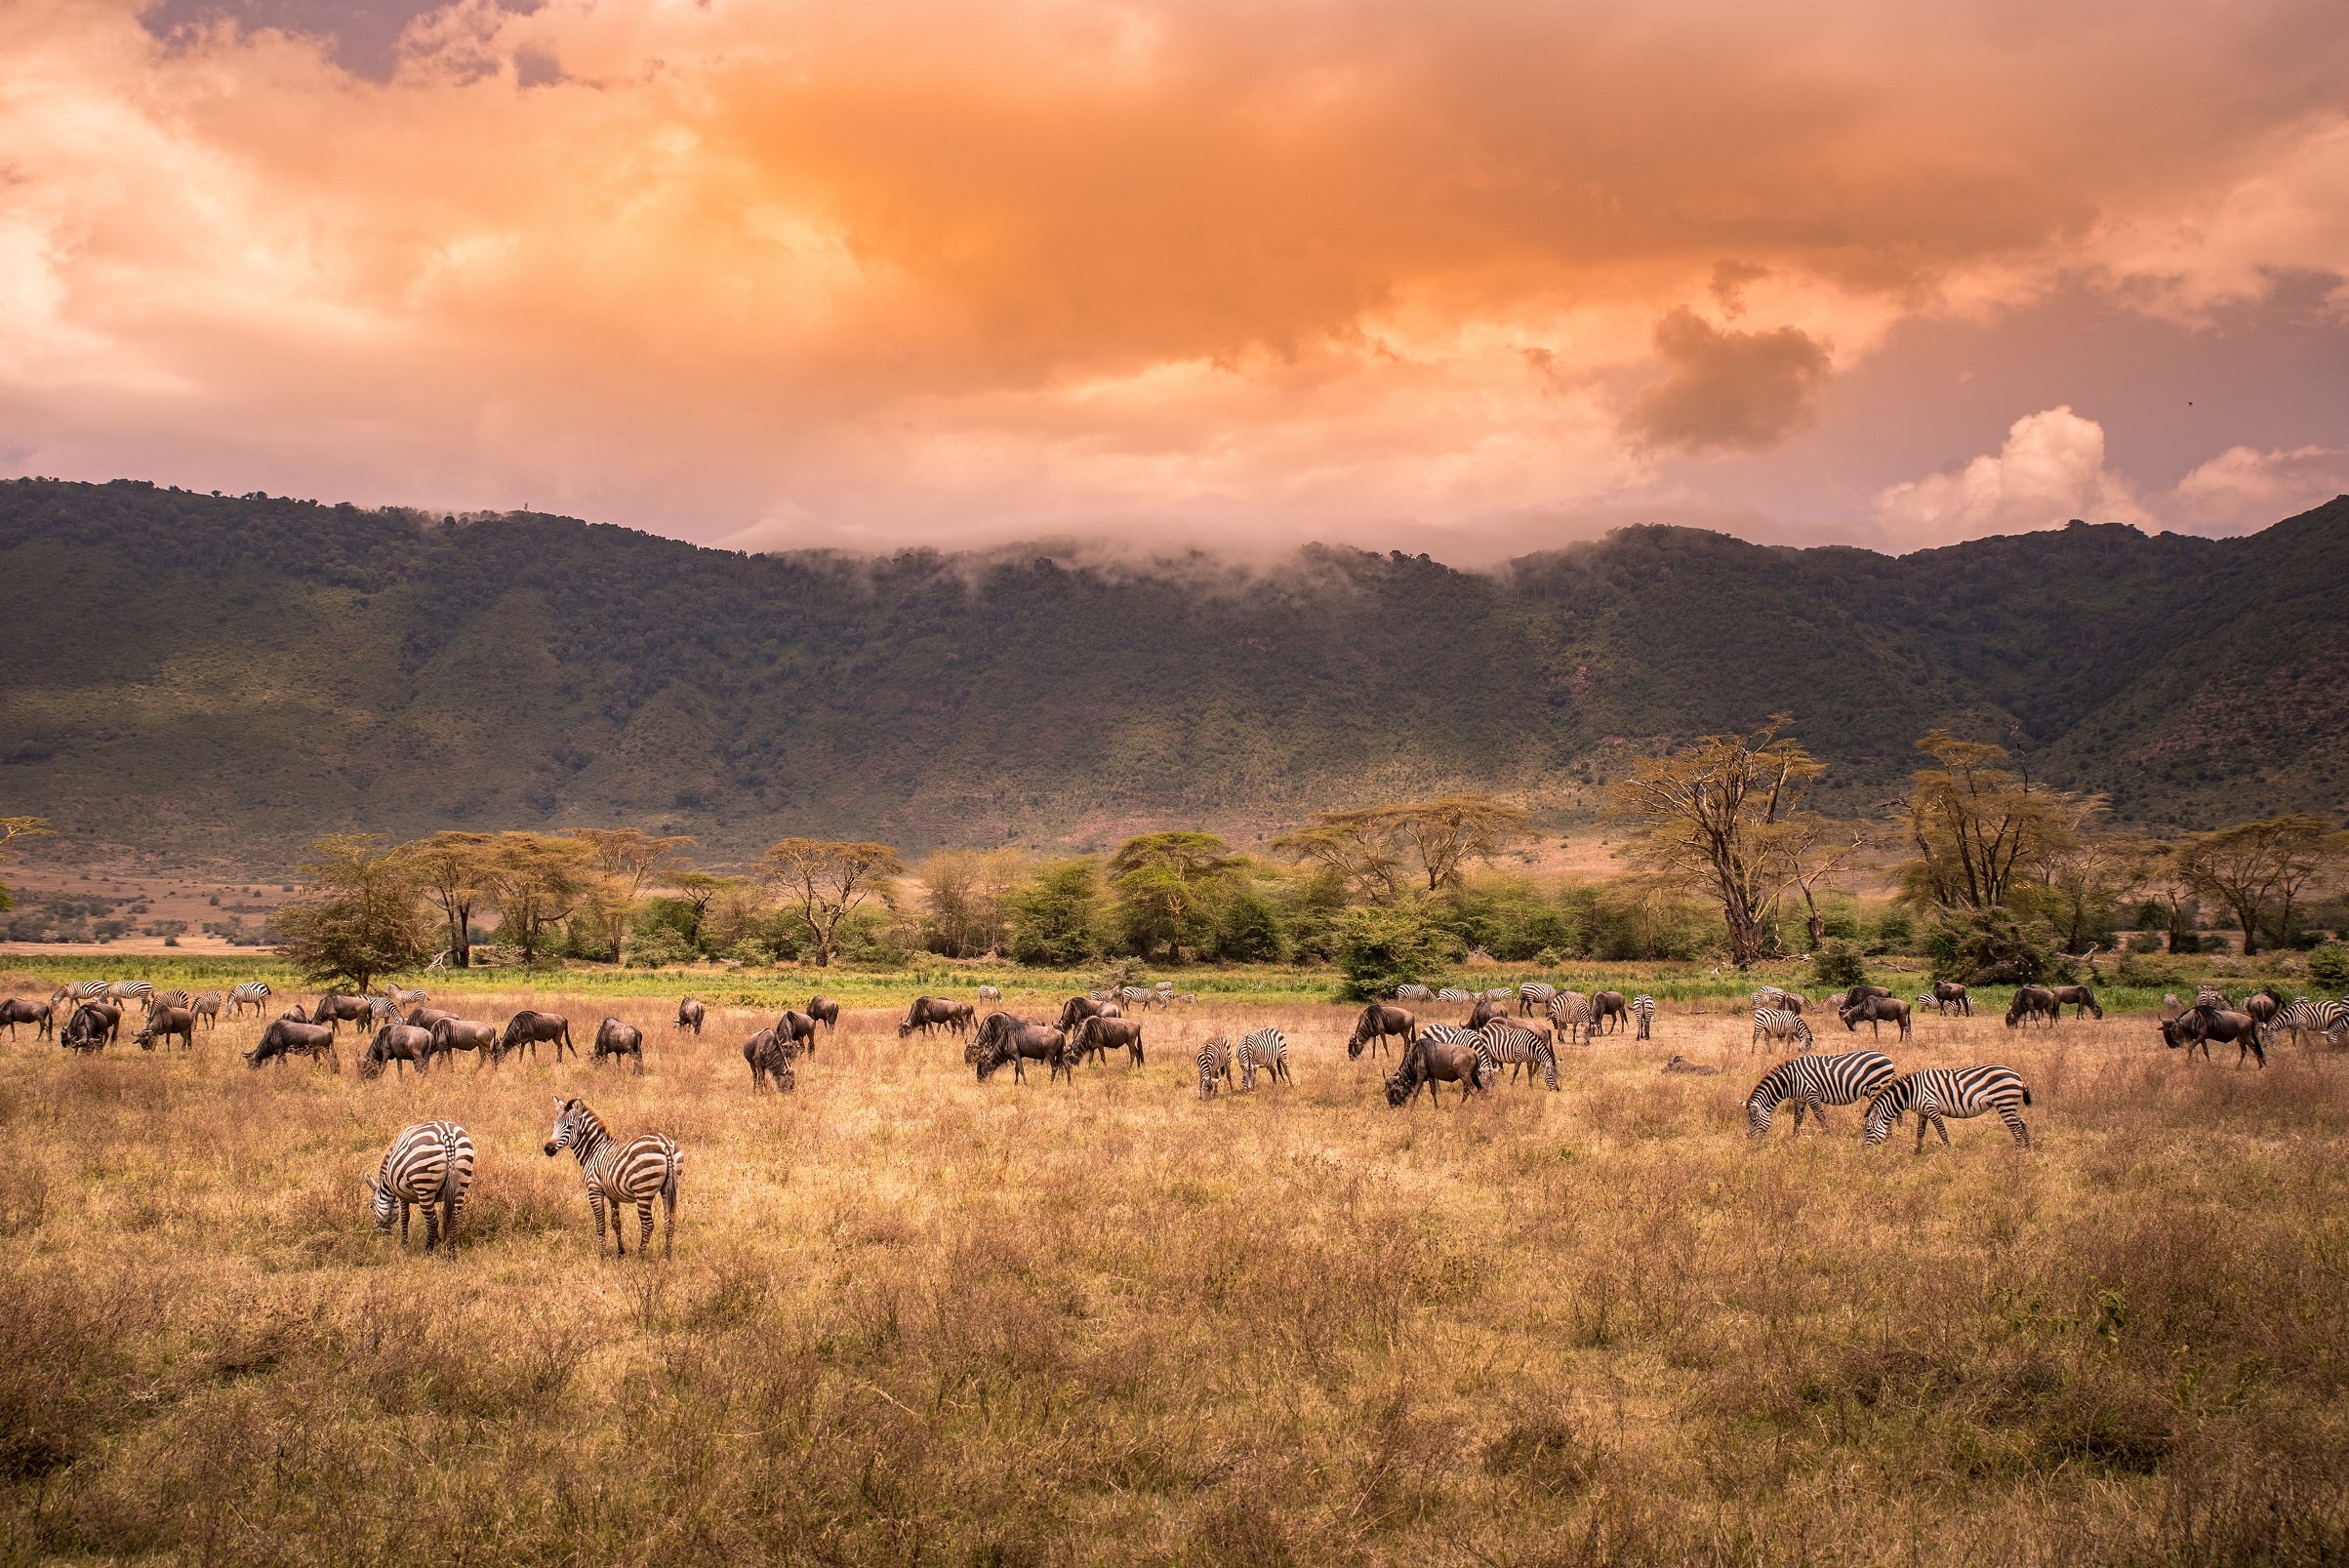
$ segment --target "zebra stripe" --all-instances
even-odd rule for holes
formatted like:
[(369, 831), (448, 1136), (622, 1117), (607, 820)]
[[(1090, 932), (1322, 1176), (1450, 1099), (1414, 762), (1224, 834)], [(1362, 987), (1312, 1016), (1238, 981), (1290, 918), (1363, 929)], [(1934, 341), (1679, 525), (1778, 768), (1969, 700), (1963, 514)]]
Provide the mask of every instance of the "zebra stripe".
[(1586, 1043), (1592, 1023), (1592, 1010), (1589, 998), (1580, 992), (1569, 990), (1559, 990), (1548, 1003), (1548, 1012), (1554, 1026), (1566, 1032), (1567, 1043), (1574, 1043), (1577, 1031), (1581, 1031)]
[(428, 1001), (429, 993), (422, 989), (406, 990), (394, 985), (386, 984), (385, 992), (392, 1003), (402, 1014)]
[(1559, 1088), (1556, 1054), (1552, 1036), (1504, 1019), (1494, 1019), (1486, 1024), (1481, 1033), (1487, 1052), (1496, 1065), (1510, 1065), (1512, 1082), (1522, 1067), (1527, 1085), (1532, 1085), (1534, 1066), (1541, 1066), (1545, 1085), (1554, 1092)]
[(112, 1003), (125, 1004), (135, 999), (143, 1001), (153, 995), (153, 986), (144, 981), (119, 981), (107, 985), (103, 993), (105, 999)]
[(1397, 986), (1396, 1000), (1434, 1000), (1431, 989), (1423, 985), (1408, 984)]
[(1824, 1106), (1850, 1105), (1879, 1093), (1898, 1075), (1889, 1059), (1872, 1050), (1826, 1057), (1802, 1055), (1782, 1064), (1763, 1077), (1747, 1100), (1750, 1137), (1760, 1137), (1767, 1132), (1778, 1105), (1791, 1100), (1795, 1106), (1793, 1131), (1799, 1134), (1805, 1108), (1815, 1117), (1824, 1133)]
[(2206, 1007), (2220, 1011), (2239, 1011), (2223, 992), (2207, 985), (2203, 985), (2198, 987), (2197, 1007)]
[(1225, 1037), (1218, 1035), (1201, 1046), (1195, 1057), (1198, 1079), (1198, 1098), (1203, 1101), (1214, 1098), (1218, 1078), (1230, 1081), (1233, 1069), (1233, 1048)]
[(1440, 1001), (1472, 1001), (1476, 999), (1475, 994), (1464, 989), (1446, 986), (1438, 990), (1435, 999)]
[(1126, 985), (1118, 988), (1116, 995), (1123, 1002), (1157, 1006), (1163, 1010), (1168, 1004), (1167, 995), (1152, 987)]
[(1943, 1117), (1966, 1119), (1994, 1109), (2023, 1149), (2031, 1146), (2030, 1134), (2016, 1107), (2032, 1105), (2031, 1094), (2017, 1073), (2003, 1065), (1990, 1065), (1960, 1068), (1924, 1068), (1895, 1079), (1876, 1095), (1867, 1111), (1864, 1146), (1875, 1147), (1884, 1142), (1893, 1124), (1905, 1113), (1914, 1110), (1919, 1118), (1917, 1150), (1922, 1154), (1928, 1123), (1947, 1146), (1950, 1143)]
[(1651, 1038), (1651, 1025), (1658, 1007), (1652, 995), (1640, 993), (1631, 1002), (1631, 1010), (1638, 1022), (1636, 1039), (1646, 1040)]
[(183, 989), (173, 989), (159, 992), (150, 989), (142, 999), (142, 1011), (149, 1016), (159, 1007), (187, 1007), (190, 1002), (189, 993)]
[(61, 985), (51, 995), (50, 1002), (53, 1008), (69, 1001), (76, 1008), (86, 1002), (102, 1000), (108, 988), (107, 983), (101, 981), (82, 981)]
[(1527, 982), (1518, 986), (1519, 1016), (1526, 1016), (1536, 1009), (1546, 1011), (1549, 1001), (1557, 994), (1556, 987), (1537, 982)]
[(595, 1218), (599, 1258), (604, 1230), (604, 1207), (607, 1199), (612, 1206), (613, 1235), (619, 1254), (626, 1256), (621, 1211), (624, 1201), (634, 1203), (640, 1223), (640, 1254), (646, 1250), (654, 1227), (653, 1203), (658, 1196), (665, 1208), (665, 1257), (671, 1255), (682, 1154), (674, 1141), (658, 1133), (644, 1133), (623, 1146), (582, 1099), (557, 1099), (558, 1115), (543, 1151), (550, 1158), (567, 1146), (578, 1158), (588, 1201)]
[(1801, 1050), (1807, 1052), (1814, 1048), (1815, 1042), (1809, 1028), (1801, 1016), (1773, 1008), (1759, 1008), (1753, 1013), (1754, 1028), (1750, 1049), (1758, 1048), (1764, 1036), (1774, 1039), (1796, 1039), (1801, 1041)]
[(475, 1151), (466, 1130), (454, 1122), (438, 1120), (408, 1126), (396, 1137), (368, 1186), (376, 1229), (388, 1232), (395, 1208), (400, 1222), (402, 1245), (408, 1241), (411, 1205), (421, 1205), (426, 1218), (426, 1253), (441, 1239), (453, 1247), (454, 1226), (473, 1176)]
[(1276, 1082), (1294, 1084), (1287, 1064), (1287, 1049), (1285, 1038), (1278, 1029), (1267, 1026), (1251, 1032), (1240, 1041), (1236, 1053), (1241, 1091), (1253, 1092), (1257, 1071), (1264, 1070)]
[(258, 1013), (263, 1011), (272, 989), (263, 982), (254, 981), (240, 984), (232, 988), (228, 994), (229, 1011), (232, 1018), (240, 1017), (244, 1007), (251, 1006)]
[(2289, 1031), (2294, 1035), (2294, 1044), (2304, 1044), (2303, 1035), (2310, 1033), (2322, 1034), (2329, 1046), (2338, 1046), (2344, 1026), (2349, 1026), (2349, 1003), (2299, 997), (2285, 1006), (2269, 1024), (2265, 1032), (2271, 1041), (2281, 1032)]

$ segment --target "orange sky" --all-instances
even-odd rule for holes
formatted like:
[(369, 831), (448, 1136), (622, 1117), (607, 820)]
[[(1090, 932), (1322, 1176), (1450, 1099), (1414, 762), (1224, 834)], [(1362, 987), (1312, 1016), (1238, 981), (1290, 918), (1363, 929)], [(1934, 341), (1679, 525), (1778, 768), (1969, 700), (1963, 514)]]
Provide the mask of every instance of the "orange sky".
[(0, 470), (468, 508), (531, 505), (747, 547), (974, 543), (1049, 534), (1268, 548), (1321, 538), (1478, 561), (1648, 518), (1899, 548), (2087, 517), (2214, 531), (2258, 526), (2349, 487), (2349, 32), (2335, 4), (1416, 4), (626, 3), (344, 8), (328, 0), (16, 1), (0, 9)]

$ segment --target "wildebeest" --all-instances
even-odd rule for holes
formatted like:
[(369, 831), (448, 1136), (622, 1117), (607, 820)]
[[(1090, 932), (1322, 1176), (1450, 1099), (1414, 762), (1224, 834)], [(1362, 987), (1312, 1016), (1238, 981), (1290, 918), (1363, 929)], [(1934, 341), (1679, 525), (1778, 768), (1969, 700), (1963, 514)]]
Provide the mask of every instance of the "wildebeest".
[(2053, 991), (2042, 986), (2024, 985), (2017, 989), (2005, 1016), (2005, 1025), (2014, 1028), (2034, 1016), (2044, 1015), (2050, 1027), (2060, 1015), (2060, 1006)]
[(2194, 1050), (2199, 1045), (2207, 1062), (2209, 1058), (2209, 1041), (2213, 1039), (2239, 1045), (2238, 1070), (2248, 1058), (2255, 1057), (2262, 1071), (2265, 1065), (2264, 1044), (2258, 1025), (2247, 1014), (2237, 1011), (2198, 1006), (2175, 1020), (2162, 1022), (2160, 1026), (2167, 1046), (2173, 1049), (2185, 1046), (2190, 1060)]
[(819, 994), (812, 996), (806, 1010), (807, 1016), (824, 1025), (828, 1033), (835, 1031), (840, 1009), (838, 1001)]
[(54, 1036), (54, 1005), (14, 997), (0, 1001), (0, 1026), (6, 1026), (13, 1041), (17, 1026), (21, 1024), (36, 1025), (36, 1039)]
[(410, 1009), (402, 1022), (409, 1026), (431, 1031), (440, 1021), (455, 1019), (456, 1015), (425, 1005), (419, 1005)]
[(1440, 1105), (1439, 1082), (1458, 1082), (1463, 1102), (1472, 1091), (1483, 1092), (1490, 1088), (1493, 1071), (1473, 1043), (1454, 1039), (1438, 1040), (1422, 1036), (1405, 1049), (1399, 1068), (1386, 1080), (1386, 1094), (1391, 1106), (1400, 1107), (1413, 1100), (1424, 1083), (1434, 1103)]
[(575, 1057), (581, 1055), (569, 1032), (567, 1018), (561, 1015), (524, 1009), (511, 1017), (492, 1054), (492, 1065), (501, 1063), (506, 1056), (528, 1048), (535, 1062), (537, 1043), (551, 1043), (554, 1047), (558, 1065), (566, 1046)]
[(493, 1058), (499, 1036), (497, 1029), (485, 1023), (444, 1016), (430, 1025), (431, 1053), (437, 1055), (449, 1055), (453, 1065), (453, 1053), (458, 1049), (477, 1052), (477, 1071)]
[(1971, 1017), (1970, 997), (1965, 985), (1952, 981), (1938, 981), (1933, 984), (1931, 993), (1939, 1009), (1946, 1015), (1954, 1009), (1962, 1016)]
[(687, 995), (678, 1003), (676, 1026), (680, 1028), (690, 1028), (698, 1037), (702, 1031), (706, 1015), (705, 1003)]
[(2261, 1025), (2268, 1023), (2286, 1004), (2286, 998), (2272, 986), (2266, 986), (2245, 997), (2240, 1010)]
[(969, 1003), (957, 1003), (942, 998), (920, 996), (911, 1004), (908, 1016), (898, 1026), (898, 1037), (904, 1040), (917, 1029), (927, 1037), (934, 1028), (942, 1025), (952, 1027), (957, 1035), (966, 1032), (974, 1010)]
[[(1593, 1033), (1600, 1032), (1599, 1025), (1612, 1019), (1612, 1030), (1620, 1030), (1628, 1021), (1628, 1002), (1623, 993), (1612, 991), (1600, 991), (1590, 998), (1590, 1025)], [(1799, 998), (1788, 995), (1786, 999), (1790, 1004), (1799, 1002)]]
[(1031, 1060), (1045, 1062), (1057, 1068), (1073, 1059), (1065, 1030), (1022, 1020), (998, 1011), (989, 1016), (966, 1047), (965, 1059), (975, 1066), (978, 1079), (983, 1082), (1003, 1065), (1013, 1065), (1016, 1081), (1024, 1082), (1024, 1062)]
[(314, 1009), (310, 1010), (309, 1021), (339, 1031), (340, 1023), (347, 1021), (359, 1025), (372, 1017), (372, 1003), (369, 998), (329, 993), (322, 996)]
[(1888, 995), (1860, 998), (1849, 1001), (1840, 1015), (1848, 1031), (1855, 1032), (1857, 1022), (1870, 1022), (1873, 1036), (1881, 1036), (1881, 1022), (1896, 1022), (1898, 1037), (1904, 1040), (1910, 1038), (1912, 1031), (1912, 1008), (1910, 1003)]
[(2061, 1005), (2075, 1005), (2075, 1019), (2088, 1013), (2100, 1021), (2103, 1016), (2103, 1011), (2091, 988), (2086, 985), (2064, 985), (2053, 987), (2051, 992), (2059, 1009)]
[(636, 1075), (644, 1075), (644, 1066), (641, 1030), (618, 1018), (607, 1017), (601, 1022), (593, 1043), (592, 1063), (599, 1067), (606, 1057), (633, 1057)]
[(1406, 1052), (1419, 1034), (1416, 1017), (1406, 1009), (1391, 1004), (1373, 1003), (1363, 1008), (1347, 1046), (1349, 1060), (1358, 1059), (1367, 1046), (1384, 1053), (1386, 1039), (1391, 1036), (1401, 1038)]
[(244, 1056), (250, 1066), (257, 1069), (265, 1063), (275, 1061), (281, 1065), (287, 1057), (298, 1053), (310, 1057), (313, 1066), (322, 1056), (336, 1072), (340, 1072), (339, 1053), (335, 1045), (336, 1033), (332, 1027), (281, 1017), (267, 1027), (254, 1049)]
[(1487, 995), (1478, 998), (1470, 1017), (1462, 1026), (1472, 1031), (1481, 1030), (1487, 1024), (1496, 1019), (1506, 1019), (1511, 1016), (1508, 1002)]
[(60, 1046), (83, 1055), (94, 1053), (117, 1038), (120, 1025), (120, 1010), (107, 1004), (85, 1002), (76, 1008), (59, 1039)]
[(1089, 1019), (1102, 1016), (1122, 1017), (1115, 1005), (1090, 996), (1071, 996), (1065, 1003), (1054, 1025), (1072, 1033)]
[(815, 1021), (808, 1015), (786, 1009), (771, 1029), (778, 1039), (792, 1042), (795, 1047), (803, 1045), (806, 1054), (812, 1058), (815, 1051)]
[(413, 1062), (423, 1072), (428, 1066), (433, 1050), (433, 1035), (428, 1029), (402, 1024), (388, 1024), (380, 1028), (359, 1060), (358, 1070), (361, 1077), (371, 1079), (379, 1076), (386, 1065), (395, 1065), (398, 1072), (404, 1075), (404, 1065)]
[(187, 1007), (167, 1005), (155, 1008), (148, 1013), (143, 1026), (135, 1039), (143, 1050), (152, 1051), (158, 1038), (168, 1039), (175, 1036), (180, 1039), (182, 1048), (191, 1048), (194, 1015)]
[(772, 1028), (757, 1031), (745, 1042), (742, 1053), (749, 1068), (754, 1094), (771, 1089), (777, 1092), (792, 1092), (795, 1088), (795, 1059), (798, 1053), (796, 1040), (782, 1040)]
[(1106, 1059), (1107, 1050), (1122, 1048), (1129, 1052), (1129, 1066), (1144, 1065), (1143, 1025), (1139, 1022), (1096, 1017), (1083, 1022), (1070, 1040), (1077, 1061), (1090, 1055)]

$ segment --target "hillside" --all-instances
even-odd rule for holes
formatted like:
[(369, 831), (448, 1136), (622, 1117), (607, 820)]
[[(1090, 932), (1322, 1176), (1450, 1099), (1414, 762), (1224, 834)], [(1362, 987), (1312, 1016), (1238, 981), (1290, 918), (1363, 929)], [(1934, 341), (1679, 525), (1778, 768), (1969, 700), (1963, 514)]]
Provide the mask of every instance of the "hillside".
[(284, 866), (315, 832), (628, 823), (699, 835), (715, 860), (795, 830), (879, 836), (915, 851), (943, 842), (1097, 842), (1143, 824), (1208, 824), (1248, 842), (1310, 810), (1458, 785), (1506, 790), (1561, 824), (1585, 815), (1628, 751), (1791, 708), (1803, 738), (1836, 764), (1837, 802), (1856, 810), (1897, 787), (1915, 736), (1934, 724), (2031, 744), (2035, 776), (2111, 791), (2123, 816), (2148, 825), (2202, 824), (2289, 807), (2337, 812), (2348, 789), (2337, 741), (2349, 728), (2349, 497), (2243, 540), (2212, 541), (2089, 525), (1893, 558), (1856, 549), (1772, 549), (1696, 531), (1647, 526), (1478, 575), (1416, 558), (1316, 547), (1274, 575), (1187, 560), (1148, 570), (1073, 566), (1024, 554), (749, 557), (568, 519), (519, 514), (464, 523), (285, 500), (24, 480), (0, 484), (0, 559), (14, 587), (0, 684), (0, 811), (49, 815), (83, 851), (133, 849), (178, 863)]

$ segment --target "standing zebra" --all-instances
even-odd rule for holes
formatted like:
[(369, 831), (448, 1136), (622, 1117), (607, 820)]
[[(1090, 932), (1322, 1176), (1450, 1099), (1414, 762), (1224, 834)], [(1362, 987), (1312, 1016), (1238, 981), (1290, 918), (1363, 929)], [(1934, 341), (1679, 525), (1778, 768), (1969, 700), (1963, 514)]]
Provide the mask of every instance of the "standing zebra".
[(228, 994), (229, 1013), (232, 1019), (239, 1018), (247, 1006), (252, 1007), (258, 1015), (265, 1011), (265, 1005), (272, 989), (263, 982), (254, 981), (236, 985)]
[(1236, 1055), (1242, 1092), (1253, 1092), (1257, 1071), (1264, 1070), (1276, 1081), (1294, 1085), (1287, 1065), (1287, 1049), (1285, 1038), (1278, 1029), (1269, 1026), (1255, 1030), (1243, 1037), (1237, 1048)]
[(1830, 1057), (1803, 1055), (1788, 1060), (1765, 1075), (1748, 1098), (1749, 1136), (1759, 1138), (1767, 1132), (1778, 1105), (1791, 1100), (1794, 1104), (1793, 1133), (1798, 1134), (1806, 1107), (1824, 1133), (1824, 1106), (1850, 1105), (1879, 1093), (1898, 1075), (1890, 1061), (1879, 1052), (1863, 1051)]
[(992, 985), (982, 985), (977, 989), (976, 995), (982, 1000), (1001, 1000), (1001, 993), (1000, 988)]
[(104, 996), (107, 1001), (122, 1007), (133, 1000), (144, 1001), (154, 993), (151, 984), (142, 981), (119, 981), (110, 984), (105, 987)]
[(1396, 993), (1396, 1000), (1434, 1000), (1434, 993), (1424, 985), (1406, 984), (1397, 986)]
[(1587, 996), (1574, 990), (1558, 990), (1548, 1004), (1548, 1012), (1555, 1028), (1564, 1031), (1566, 1043), (1574, 1043), (1578, 1031), (1582, 1031), (1586, 1044), (1592, 1021), (1591, 1003)]
[(2280, 1010), (2268, 1027), (2271, 1039), (2277, 1033), (2288, 1031), (2293, 1035), (2295, 1044), (2305, 1044), (2303, 1036), (2309, 1033), (2321, 1034), (2329, 1046), (2338, 1046), (2344, 1026), (2349, 1026), (2349, 1003), (2301, 997), (2287, 1004)]
[(640, 1256), (647, 1250), (654, 1227), (653, 1206), (656, 1196), (663, 1201), (665, 1212), (665, 1257), (673, 1255), (673, 1235), (682, 1155), (675, 1143), (664, 1135), (646, 1132), (623, 1146), (582, 1100), (557, 1098), (558, 1114), (543, 1152), (550, 1158), (568, 1146), (578, 1158), (587, 1194), (595, 1219), (599, 1259), (604, 1228), (606, 1200), (612, 1205), (613, 1237), (620, 1256), (625, 1256), (623, 1202), (634, 1203), (640, 1223)]
[(1548, 1004), (1557, 993), (1556, 987), (1537, 982), (1526, 982), (1518, 986), (1519, 1016), (1527, 1016), (1537, 1010), (1546, 1011)]
[(217, 990), (207, 990), (195, 996), (188, 1005), (193, 1015), (206, 1021), (208, 1029), (216, 1028), (223, 1000), (223, 994)]
[(1461, 988), (1446, 986), (1438, 990), (1435, 999), (1447, 1002), (1472, 1001), (1476, 999), (1474, 993)]
[(2217, 1011), (2236, 1011), (2235, 1005), (2221, 991), (2206, 984), (2198, 986), (2197, 1008), (2207, 1008)]
[(1749, 1050), (1757, 1048), (1765, 1036), (1774, 1039), (1795, 1039), (1801, 1041), (1800, 1050), (1810, 1052), (1815, 1044), (1811, 1031), (1800, 1015), (1773, 1008), (1758, 1008), (1753, 1015), (1754, 1031)]
[(1196, 1053), (1195, 1062), (1198, 1074), (1198, 1098), (1203, 1101), (1214, 1098), (1218, 1079), (1230, 1082), (1233, 1070), (1233, 1048), (1225, 1037), (1218, 1035), (1205, 1042)]
[(2017, 1073), (2002, 1065), (1956, 1068), (1927, 1068), (1897, 1078), (1877, 1094), (1867, 1111), (1863, 1145), (1872, 1148), (1883, 1143), (1901, 1114), (1914, 1110), (1919, 1118), (1917, 1150), (1922, 1155), (1928, 1122), (1947, 1147), (1950, 1144), (1943, 1117), (1969, 1118), (1994, 1109), (2023, 1149), (2031, 1146), (2030, 1134), (2016, 1107), (2032, 1105), (2031, 1094)]
[(422, 1205), (426, 1219), (426, 1253), (439, 1241), (453, 1247), (455, 1225), (473, 1175), (475, 1151), (466, 1130), (451, 1121), (439, 1120), (410, 1125), (396, 1137), (367, 1186), (377, 1230), (387, 1233), (396, 1207), (403, 1247), (408, 1240), (411, 1206)]
[(1127, 1005), (1148, 1006), (1154, 1005), (1162, 1009), (1168, 1005), (1169, 993), (1162, 993), (1152, 987), (1125, 985), (1119, 987), (1116, 994), (1119, 1000)]
[(1503, 1019), (1493, 1019), (1480, 1030), (1486, 1051), (1495, 1064), (1509, 1065), (1513, 1082), (1521, 1067), (1528, 1087), (1533, 1082), (1533, 1069), (1537, 1065), (1542, 1068), (1544, 1083), (1552, 1092), (1559, 1089), (1554, 1039), (1548, 1033)]
[(150, 990), (142, 998), (143, 1014), (152, 1015), (158, 1007), (188, 1007), (190, 1000), (189, 993), (183, 989), (174, 989), (163, 991)]
[(1649, 1040), (1651, 1036), (1651, 1025), (1658, 1007), (1651, 994), (1641, 993), (1634, 998), (1631, 1004), (1631, 1010), (1637, 1021), (1636, 1040)]

